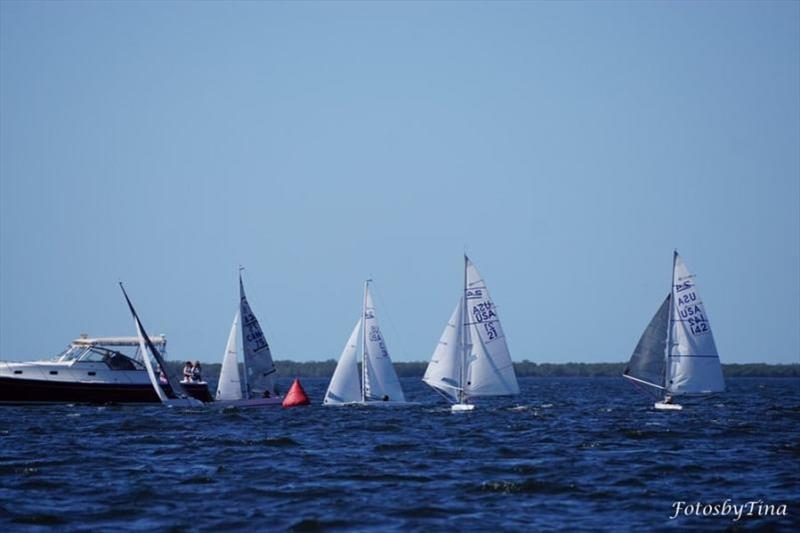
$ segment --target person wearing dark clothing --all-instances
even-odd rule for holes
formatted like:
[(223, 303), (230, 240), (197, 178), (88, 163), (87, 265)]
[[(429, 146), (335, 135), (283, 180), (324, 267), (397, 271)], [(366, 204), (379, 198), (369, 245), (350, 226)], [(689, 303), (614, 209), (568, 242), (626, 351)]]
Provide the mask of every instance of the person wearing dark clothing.
[(195, 382), (202, 382), (202, 377), (201, 366), (199, 361), (195, 361), (192, 367), (191, 372), (191, 380)]

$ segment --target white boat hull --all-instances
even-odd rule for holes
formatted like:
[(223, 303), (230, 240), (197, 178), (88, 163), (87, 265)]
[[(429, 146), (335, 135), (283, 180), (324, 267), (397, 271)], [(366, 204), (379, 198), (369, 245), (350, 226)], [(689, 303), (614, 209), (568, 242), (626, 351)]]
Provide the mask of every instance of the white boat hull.
[(466, 412), (474, 410), (474, 404), (468, 404), (460, 403), (458, 404), (453, 404), (451, 407), (451, 411), (454, 412)]
[(684, 409), (681, 405), (672, 403), (656, 402), (653, 407), (657, 410), (674, 410), (676, 411)]

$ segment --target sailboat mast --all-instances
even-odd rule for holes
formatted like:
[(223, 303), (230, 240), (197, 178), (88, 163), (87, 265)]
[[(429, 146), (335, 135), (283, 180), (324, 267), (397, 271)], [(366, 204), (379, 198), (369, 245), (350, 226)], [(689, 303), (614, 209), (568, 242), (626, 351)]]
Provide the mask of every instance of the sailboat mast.
[(677, 255), (677, 250), (674, 249), (669, 298), (670, 299), (667, 326), (667, 340), (665, 350), (665, 381), (664, 385), (665, 395), (669, 392), (670, 374), (671, 369), (672, 339), (673, 321), (675, 309), (674, 287), (675, 283), (674, 277), (675, 271), (675, 266)]
[(464, 264), (463, 287), (462, 295), (463, 303), (461, 307), (461, 321), (462, 325), (461, 332), (461, 355), (462, 359), (460, 367), (460, 376), (459, 403), (463, 403), (464, 399), (464, 393), (466, 377), (467, 350), (466, 337), (468, 331), (467, 316), (467, 270), (468, 258), (464, 253)]
[(370, 281), (368, 278), (364, 283), (364, 294), (362, 310), (362, 373), (361, 380), (362, 384), (361, 389), (362, 402), (366, 402), (367, 357), (366, 338), (366, 327), (367, 329), (366, 321), (367, 299), (368, 285)]

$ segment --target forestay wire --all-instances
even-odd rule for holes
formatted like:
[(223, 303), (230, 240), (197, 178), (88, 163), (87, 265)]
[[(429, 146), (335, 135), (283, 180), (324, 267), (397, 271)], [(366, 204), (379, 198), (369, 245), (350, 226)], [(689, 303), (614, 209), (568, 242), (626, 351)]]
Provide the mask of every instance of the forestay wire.
[(381, 295), (380, 291), (375, 291), (373, 285), (372, 292), (376, 297), (380, 306), (380, 315), (382, 319), (385, 316), (394, 337), (393, 344), (392, 346), (398, 346), (404, 361), (409, 361), (408, 355), (401, 340), (401, 336), (396, 328), (386, 305)]

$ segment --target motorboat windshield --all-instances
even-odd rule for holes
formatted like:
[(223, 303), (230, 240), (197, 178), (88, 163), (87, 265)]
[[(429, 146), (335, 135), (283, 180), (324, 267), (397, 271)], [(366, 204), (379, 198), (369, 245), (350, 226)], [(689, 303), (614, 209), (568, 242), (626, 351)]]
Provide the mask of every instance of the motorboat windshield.
[[(78, 362), (106, 362), (112, 369), (129, 370), (144, 370), (144, 365), (137, 337), (122, 337), (88, 338), (88, 336), (82, 336), (76, 339), (60, 354), (54, 360), (61, 363)], [(162, 335), (152, 338), (153, 343), (158, 347), (162, 353), (166, 353), (166, 338)]]

